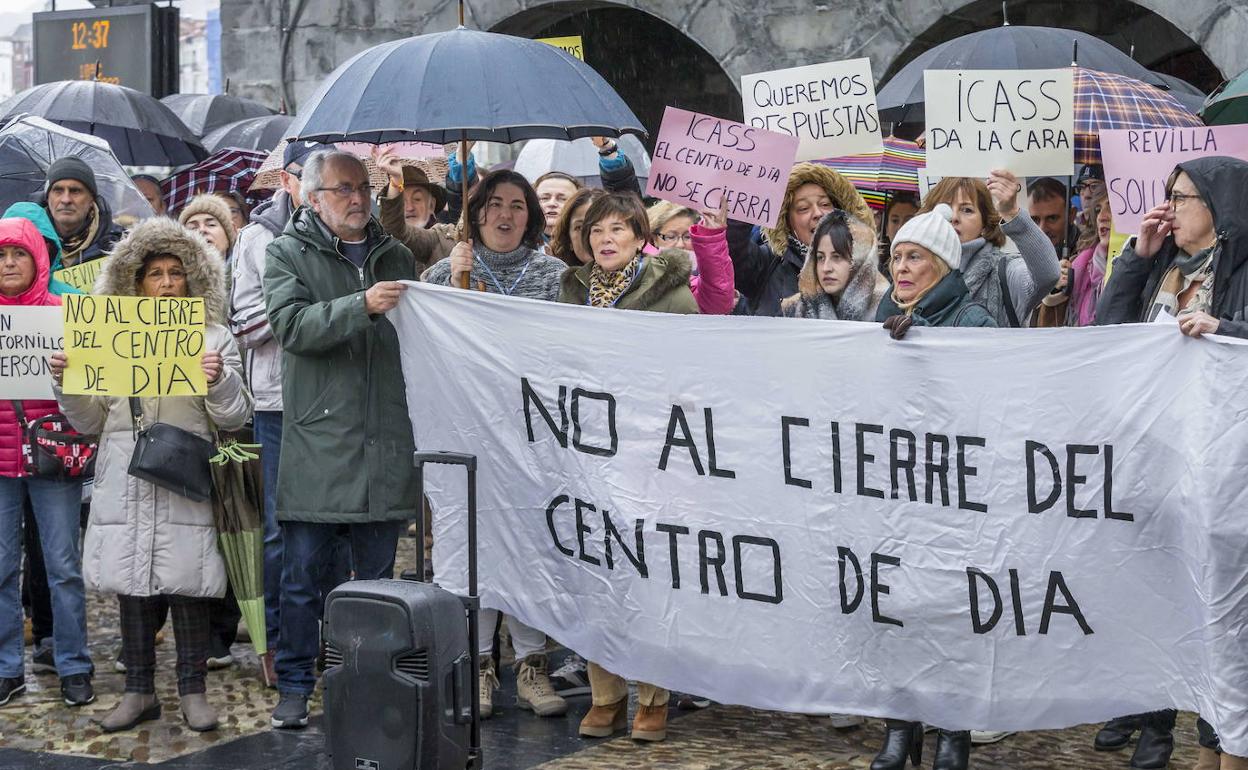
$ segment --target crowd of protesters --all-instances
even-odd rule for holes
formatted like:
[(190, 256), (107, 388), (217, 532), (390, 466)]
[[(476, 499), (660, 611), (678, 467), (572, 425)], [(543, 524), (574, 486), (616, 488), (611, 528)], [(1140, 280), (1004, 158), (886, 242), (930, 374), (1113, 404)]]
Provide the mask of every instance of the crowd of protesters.
[[(329, 146), (297, 141), (285, 146), (277, 194), (250, 212), (238, 197), (200, 195), (168, 218), (156, 178), (134, 177), (157, 215), (122, 232), (84, 162), (66, 157), (51, 165), (40, 203), (17, 203), (0, 218), (0, 304), (57, 305), (73, 289), (51, 278), (58, 269), (104, 259), (94, 291), (108, 295), (204, 297), (209, 345), (201, 365), (209, 388), (203, 397), (123, 399), (67, 395), (60, 388), (66, 354), (52, 357), (55, 399), (0, 403), (0, 706), (24, 693), (22, 587), (31, 595), (35, 673), (57, 673), (67, 706), (94, 700), (83, 586), (118, 595), (125, 696), (101, 723), (105, 731), (130, 730), (162, 713), (155, 691), (155, 645), (168, 616), (176, 636), (178, 692), (183, 719), (194, 730), (213, 730), (219, 720), (205, 697), (209, 665), (228, 665), (238, 619), (206, 506), (126, 473), (137, 421), (145, 416), (205, 437), (249, 423), (263, 451), (266, 632), (273, 652), (262, 657), (262, 674), (280, 693), (271, 720), (274, 728), (304, 727), (316, 682), (324, 595), (344, 580), (392, 577), (398, 541), (409, 523), (425, 515), (410, 460), (414, 447), (395, 329), (386, 318), (410, 280), (595, 308), (689, 314), (738, 314), (879, 323), (882, 345), (917, 326), (1025, 328), (1129, 323), (1175, 314), (1181, 334), (1248, 336), (1248, 248), (1240, 223), (1248, 163), (1221, 157), (1184, 162), (1170, 175), (1166, 200), (1148, 213), (1137, 236), (1110, 262), (1111, 220), (1099, 168), (1086, 167), (1072, 190), (1053, 178), (1024, 181), (1003, 170), (981, 178), (943, 178), (923, 197), (895, 195), (878, 215), (846, 178), (823, 164), (801, 163), (792, 168), (776, 227), (763, 228), (660, 201), (646, 207), (632, 163), (610, 139), (596, 139), (603, 190), (556, 169), (533, 181), (509, 169), (479, 172), (472, 155), (451, 154), (445, 187), (386, 148), (373, 158), (388, 184), (375, 190), (362, 159)], [(505, 622), (515, 652), (518, 705), (544, 718), (566, 714), (568, 697), (589, 693), (593, 704), (578, 728), (583, 736), (604, 737), (629, 729), (627, 681), (574, 655), (561, 670), (550, 672), (547, 635), (495, 610), (481, 611), (480, 716), (491, 716), (498, 682), (496, 629)], [(22, 424), (60, 411), (78, 432), (99, 436), (99, 454), (84, 542), (80, 548), (83, 481), (30, 478), (21, 462)], [(1095, 738), (1098, 749), (1122, 748), (1139, 732), (1131, 767), (1165, 768), (1173, 746), (1174, 710), (1114, 719)], [(664, 740), (669, 698), (689, 708), (708, 701), (642, 683), (630, 735), (644, 741)], [(896, 769), (920, 760), (925, 725), (890, 719), (873, 770)], [(939, 731), (934, 768), (967, 768), (971, 744), (1007, 738), (1008, 734)], [(1201, 721), (1201, 768), (1245, 768), (1248, 761), (1219, 753), (1213, 728)], [(862, 717), (833, 714), (831, 726), (854, 727)], [(472, 188), (465, 201), (458, 191), (465, 176)]]

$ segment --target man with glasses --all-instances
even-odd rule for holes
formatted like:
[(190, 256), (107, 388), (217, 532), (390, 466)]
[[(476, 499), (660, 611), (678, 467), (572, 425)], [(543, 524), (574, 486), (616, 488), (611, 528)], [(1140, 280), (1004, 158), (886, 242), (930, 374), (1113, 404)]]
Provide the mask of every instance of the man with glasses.
[(308, 723), (307, 701), (314, 689), (323, 593), (336, 583), (334, 549), (347, 545), (355, 579), (391, 578), (398, 538), (405, 523), (418, 515), (412, 456), (414, 447), (396, 331), (384, 314), (398, 304), (404, 287), (399, 281), (417, 279), (414, 256), (372, 217), (368, 171), (357, 157), (339, 151), (315, 151), (303, 162), (300, 187), (304, 205), (296, 210), (282, 234), (267, 246), (263, 286), (270, 330), (282, 351), (282, 402), (286, 414), (278, 472), (276, 505), (283, 547), (276, 666), (280, 699), (270, 721), (277, 728), (301, 728)]
[(248, 380), (255, 399), (254, 428), (256, 442), (262, 445), (261, 459), (264, 489), (264, 589), (268, 651), (261, 659), (263, 680), (268, 687), (277, 686), (273, 652), (279, 630), (280, 579), (282, 566), (281, 531), (276, 518), (276, 487), (283, 419), (281, 387), (281, 349), (270, 327), (264, 301), (263, 275), (266, 249), (285, 229), (294, 211), (302, 205), (299, 177), (306, 159), (323, 145), (313, 142), (291, 142), (284, 148), (281, 187), (270, 200), (260, 205), (251, 213), (250, 223), (239, 231), (232, 267), (231, 329), (245, 357)]

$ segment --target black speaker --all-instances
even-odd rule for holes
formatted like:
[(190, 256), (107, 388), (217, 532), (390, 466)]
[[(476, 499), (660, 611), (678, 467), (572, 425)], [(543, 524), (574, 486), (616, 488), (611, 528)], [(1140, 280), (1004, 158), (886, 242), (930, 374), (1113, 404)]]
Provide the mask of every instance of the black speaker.
[(434, 768), (461, 769), (468, 765), (472, 712), (472, 693), (476, 686), (476, 674), (469, 648), (465, 608), (460, 598), (432, 584), (396, 580), (350, 581), (331, 591), (325, 602), (326, 669), (324, 675), (324, 704), (328, 746), (335, 770), (430, 770)]
[[(334, 770), (473, 770), (482, 766), (477, 681), (478, 602), (477, 598), (475, 456), (440, 452), (416, 452), (414, 459), (418, 477), (418, 500), (423, 500), (423, 466), (427, 463), (464, 465), (468, 476), (468, 596), (461, 598), (435, 585), (407, 580), (352, 581), (338, 586), (325, 599), (323, 634), (326, 645), (326, 667), (323, 679), (326, 745)], [(418, 527), (416, 576), (423, 576), (423, 516)]]

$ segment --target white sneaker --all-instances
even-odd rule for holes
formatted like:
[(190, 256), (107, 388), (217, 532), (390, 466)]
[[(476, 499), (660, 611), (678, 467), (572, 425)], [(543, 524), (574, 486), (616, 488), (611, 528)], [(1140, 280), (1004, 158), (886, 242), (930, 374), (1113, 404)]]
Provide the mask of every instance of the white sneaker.
[(973, 745), (981, 745), (997, 743), (1014, 734), (1014, 731), (978, 731), (972, 730), (970, 733), (970, 740)]
[(847, 729), (862, 726), (865, 722), (865, 718), (859, 715), (832, 714), (830, 717), (832, 727), (836, 729)]

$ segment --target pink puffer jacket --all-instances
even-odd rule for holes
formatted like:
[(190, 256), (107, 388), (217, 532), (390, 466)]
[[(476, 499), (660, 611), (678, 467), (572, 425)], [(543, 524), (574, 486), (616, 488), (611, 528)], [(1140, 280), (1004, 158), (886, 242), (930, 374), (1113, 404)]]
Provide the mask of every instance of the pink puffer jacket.
[[(0, 306), (32, 305), (36, 306), (61, 305), (61, 299), (48, 290), (50, 268), (47, 248), (42, 236), (31, 221), (21, 218), (0, 218), (0, 246), (19, 246), (32, 255), (35, 261), (36, 273), (31, 285), (19, 295), (9, 297), (0, 292)], [(12, 400), (0, 400), (0, 477), (20, 477), (25, 475), (22, 453), (22, 432)], [(30, 421), (59, 411), (56, 400), (26, 400), (21, 403), (26, 419)]]
[(698, 275), (692, 277), (690, 283), (701, 314), (730, 314), (736, 304), (734, 269), (729, 253), (725, 228), (710, 229), (696, 223), (691, 229), (693, 251), (697, 261)]

